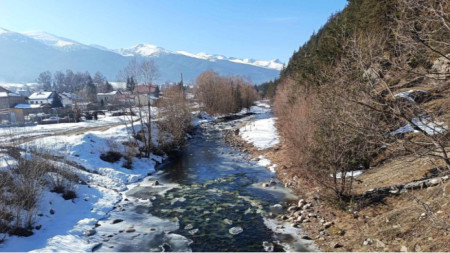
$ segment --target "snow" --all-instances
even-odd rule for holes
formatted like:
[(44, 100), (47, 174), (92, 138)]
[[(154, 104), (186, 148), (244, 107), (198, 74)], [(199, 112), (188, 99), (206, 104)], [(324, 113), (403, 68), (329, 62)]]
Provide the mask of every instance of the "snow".
[(40, 92), (36, 92), (30, 95), (29, 98), (30, 100), (34, 99), (38, 100), (47, 99), (50, 97), (53, 92), (41, 91)]
[(232, 62), (244, 64), (252, 65), (256, 66), (261, 67), (272, 69), (281, 70), (283, 69), (284, 64), (279, 61), (278, 59), (274, 59), (269, 61), (260, 60), (256, 60), (247, 58), (245, 59), (231, 59), (230, 61)]
[[(76, 135), (55, 136), (40, 138), (20, 146), (27, 150), (31, 148), (47, 152), (84, 166), (87, 172), (65, 164), (78, 174), (82, 180), (87, 181), (87, 185), (75, 185), (78, 198), (71, 200), (64, 200), (59, 194), (43, 191), (42, 201), (40, 201), (37, 210), (38, 215), (35, 220), (36, 225), (42, 225), (41, 230), (34, 230), (34, 235), (27, 237), (7, 236), (6, 241), (0, 245), (0, 251), (15, 251), (90, 251), (94, 245), (82, 232), (92, 229), (97, 220), (103, 219), (108, 212), (112, 210), (115, 204), (122, 199), (121, 192), (127, 190), (129, 185), (137, 182), (146, 176), (155, 171), (156, 161), (160, 162), (163, 158), (153, 155), (147, 159), (141, 159), (133, 158), (133, 170), (122, 168), (123, 159), (115, 163), (108, 163), (99, 158), (101, 153), (113, 149), (123, 152), (125, 147), (121, 144), (128, 139), (128, 129), (123, 126), (117, 126), (105, 131), (94, 131)], [(50, 209), (54, 209), (54, 215), (50, 214)]]
[(401, 92), (394, 95), (395, 97), (399, 97), (407, 99), (413, 102), (414, 102), (414, 99), (409, 95), (412, 93), (416, 91), (420, 92), (427, 93), (427, 91), (421, 90), (410, 90), (402, 92)]
[(23, 32), (22, 34), (31, 38), (39, 41), (47, 45), (59, 47), (63, 47), (72, 46), (80, 43), (68, 39), (56, 36), (55, 35), (40, 31), (29, 31), (27, 32)]
[(138, 44), (129, 48), (125, 48), (117, 50), (119, 54), (123, 55), (124, 56), (133, 56), (137, 55), (144, 56), (150, 56), (165, 52), (167, 52), (165, 49), (158, 47), (154, 45), (146, 44)]
[[(416, 118), (412, 120), (413, 124), (430, 135), (432, 135), (439, 134), (444, 132), (449, 129), (447, 128), (449, 127), (445, 126), (443, 122), (433, 122), (425, 118), (421, 118), (420, 120)], [(393, 136), (399, 134), (403, 134), (411, 132), (415, 133), (419, 132), (419, 131), (415, 129), (410, 125), (412, 124), (407, 124), (390, 133), (392, 137)]]
[(0, 128), (0, 143), (8, 141), (15, 138), (20, 137), (42, 136), (70, 130), (74, 130), (89, 127), (96, 127), (105, 126), (123, 123), (125, 122), (125, 117), (121, 116), (116, 117), (109, 116), (105, 117), (99, 117), (99, 120), (89, 120), (77, 123), (64, 123), (44, 125), (40, 125), (21, 127), (6, 127)]
[(252, 122), (248, 124), (241, 128), (239, 133), (242, 138), (246, 141), (251, 143), (260, 150), (266, 149), (274, 146), (279, 143), (279, 138), (275, 124), (275, 118), (270, 118), (266, 119), (260, 119)]
[[(344, 173), (346, 178), (349, 177), (355, 177), (363, 173), (363, 171), (361, 170), (354, 170), (356, 171), (351, 171)], [(340, 172), (339, 171), (336, 175), (336, 178), (340, 179), (342, 177), (342, 173)], [(333, 177), (332, 173), (331, 175), (330, 173), (330, 177)]]

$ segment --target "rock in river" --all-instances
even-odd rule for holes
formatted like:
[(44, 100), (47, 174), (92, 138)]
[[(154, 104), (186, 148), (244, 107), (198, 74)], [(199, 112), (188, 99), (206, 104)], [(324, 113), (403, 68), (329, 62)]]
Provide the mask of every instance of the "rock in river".
[(235, 235), (239, 234), (243, 232), (243, 229), (240, 227), (233, 227), (229, 229), (229, 233), (233, 235)]

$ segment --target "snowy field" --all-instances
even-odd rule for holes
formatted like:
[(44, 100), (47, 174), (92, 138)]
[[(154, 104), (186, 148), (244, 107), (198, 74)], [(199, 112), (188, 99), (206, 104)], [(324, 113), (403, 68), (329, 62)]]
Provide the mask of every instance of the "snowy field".
[(87, 120), (82, 122), (76, 123), (62, 123), (56, 124), (40, 125), (20, 127), (0, 127), (0, 142), (4, 142), (19, 137), (21, 138), (26, 137), (34, 137), (43, 136), (51, 134), (55, 134), (61, 132), (86, 128), (95, 127), (100, 127), (105, 126), (125, 123), (125, 121), (129, 121), (129, 115), (126, 119), (124, 116), (119, 116), (115, 117), (111, 116), (101, 117), (97, 120)]

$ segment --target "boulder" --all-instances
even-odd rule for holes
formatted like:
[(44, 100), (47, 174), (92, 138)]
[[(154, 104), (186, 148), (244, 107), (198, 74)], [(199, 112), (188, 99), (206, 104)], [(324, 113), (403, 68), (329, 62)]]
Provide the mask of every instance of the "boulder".
[(233, 235), (235, 235), (239, 234), (243, 232), (243, 229), (240, 227), (233, 227), (229, 229), (229, 233)]
[(324, 228), (326, 229), (332, 226), (333, 224), (333, 222), (327, 222), (323, 224)]
[(95, 234), (96, 234), (96, 230), (92, 229), (86, 231), (82, 234), (86, 236), (91, 236)]
[(127, 227), (129, 228), (125, 229), (126, 234), (127, 233), (131, 233), (137, 231), (132, 227)]

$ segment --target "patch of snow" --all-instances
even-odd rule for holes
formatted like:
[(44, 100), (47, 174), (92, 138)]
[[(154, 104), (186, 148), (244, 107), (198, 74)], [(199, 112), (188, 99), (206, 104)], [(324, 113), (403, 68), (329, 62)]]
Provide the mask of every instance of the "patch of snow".
[(407, 99), (413, 102), (414, 102), (414, 99), (409, 95), (412, 93), (416, 91), (420, 92), (427, 93), (427, 91), (421, 90), (410, 90), (402, 92), (401, 92), (394, 95), (395, 97), (399, 97)]
[(79, 44), (78, 42), (68, 39), (60, 37), (57, 36), (52, 34), (40, 31), (30, 31), (28, 32), (23, 32), (22, 34), (29, 37), (37, 40), (42, 42), (47, 45), (58, 47), (64, 47), (71, 46)]
[[(442, 133), (448, 130), (448, 129), (447, 125), (446, 127), (443, 122), (433, 122), (425, 118), (421, 118), (420, 120), (416, 118), (412, 120), (413, 124), (430, 135), (433, 135)], [(403, 134), (411, 132), (418, 133), (416, 132), (420, 132), (411, 126), (411, 124), (407, 124), (390, 133), (392, 137), (393, 136), (399, 134)]]
[(261, 155), (261, 156), (258, 157), (259, 159), (257, 163), (260, 166), (266, 167), (270, 165), (271, 163), (271, 161), (270, 160), (265, 158), (265, 157)]
[(261, 119), (251, 122), (240, 129), (239, 133), (242, 138), (246, 141), (251, 143), (260, 150), (266, 149), (274, 146), (279, 143), (279, 138), (275, 124), (275, 118), (269, 118), (267, 119)]
[[(363, 173), (363, 171), (361, 170), (354, 170), (356, 171), (351, 171), (344, 173), (346, 178), (349, 177), (355, 177)], [(336, 175), (336, 178), (340, 179), (342, 177), (342, 173), (340, 172), (339, 171)], [(330, 177), (333, 177), (332, 173), (331, 175), (330, 173)]]
[(301, 239), (301, 235), (306, 235), (304, 231), (299, 227), (294, 227), (288, 222), (281, 222), (271, 219), (264, 217), (263, 221), (266, 227), (272, 230), (275, 234), (275, 238), (285, 238), (287, 234), (293, 240), (289, 243), (281, 243), (281, 245), (286, 252), (306, 252), (310, 251), (314, 252), (318, 252), (321, 250), (315, 245), (313, 240), (309, 240)]

